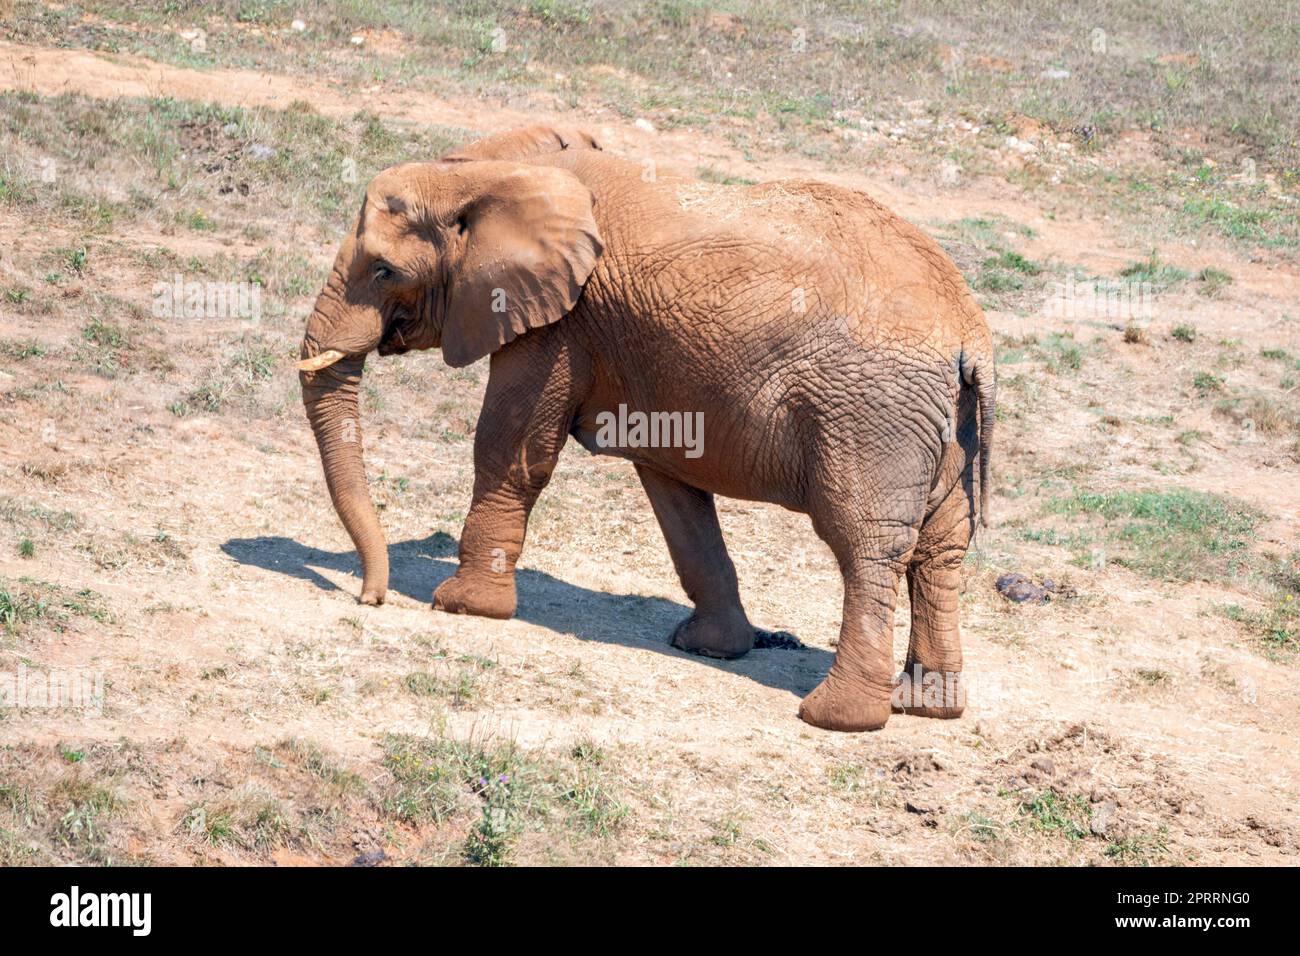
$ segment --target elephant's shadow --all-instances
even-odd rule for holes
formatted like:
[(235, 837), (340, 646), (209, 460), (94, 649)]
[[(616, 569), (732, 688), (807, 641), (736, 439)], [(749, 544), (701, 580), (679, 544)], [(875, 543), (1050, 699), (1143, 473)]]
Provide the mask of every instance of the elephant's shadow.
[[(827, 673), (835, 655), (816, 646), (799, 649), (756, 649), (738, 660), (717, 660), (683, 652), (667, 643), (673, 627), (690, 613), (690, 608), (665, 598), (628, 594), (611, 594), (577, 586), (537, 570), (520, 569), (517, 573), (518, 619), (584, 640), (651, 650), (744, 676), (761, 684), (803, 696), (813, 689)], [(338, 590), (338, 586), (316, 569), (321, 568), (359, 575), (359, 561), (354, 551), (332, 552), (305, 546), (292, 539), (278, 536), (230, 539), (221, 546), (222, 551), (243, 565), (257, 567), (308, 581), (323, 590)], [(389, 590), (428, 605), (433, 589), (456, 571), (457, 541), (440, 531), (425, 538), (389, 544)]]

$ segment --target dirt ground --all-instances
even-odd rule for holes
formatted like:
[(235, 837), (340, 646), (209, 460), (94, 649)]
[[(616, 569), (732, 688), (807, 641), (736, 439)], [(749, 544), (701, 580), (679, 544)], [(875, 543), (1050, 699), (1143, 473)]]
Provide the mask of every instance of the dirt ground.
[[(306, 75), (171, 65), (132, 54), (0, 42), (0, 92), (44, 103), (69, 94), (104, 102), (163, 97), (271, 113), (311, 106), (321, 118), (347, 124), (361, 107), (385, 123), (494, 131), (538, 120), (588, 127), (606, 148), (688, 177), (706, 168), (740, 179), (819, 178), (862, 189), (942, 238), (962, 266), (964, 222), (1025, 259), (1110, 276), (1155, 252), (1187, 276), (1161, 290), (1151, 320), (1136, 331), (1109, 318), (1048, 315), (1039, 298), (985, 301), (1002, 357), (993, 520), (968, 560), (961, 613), (970, 702), (960, 721), (894, 717), (880, 733), (836, 736), (801, 724), (795, 709), (831, 663), (842, 594), (835, 564), (803, 516), (740, 500), (719, 503), (747, 609), (757, 625), (794, 632), (807, 648), (759, 650), (736, 662), (709, 661), (670, 649), (666, 636), (688, 607), (631, 466), (569, 447), (530, 525), (513, 621), (444, 616), (429, 609), (431, 590), (455, 568), (455, 542), (471, 488), (470, 444), (486, 365), (454, 373), (434, 353), (373, 362), (367, 372), (366, 459), (393, 556), (388, 604), (360, 607), (357, 559), (330, 506), (292, 372), (297, 336), (340, 233), (262, 202), (268, 188), (222, 193), (204, 229), (177, 220), (186, 193), (130, 199), (139, 170), (125, 156), (63, 163), (93, 194), (136, 205), (133, 214), (101, 230), (37, 206), (0, 204), (0, 287), (32, 291), (0, 299), (0, 575), (7, 590), (0, 673), (100, 675), (103, 708), (0, 708), (0, 862), (361, 863), (516, 862), (891, 864), (1294, 864), (1299, 849), (1300, 699), (1288, 594), (1269, 586), (1300, 543), (1294, 384), (1283, 375), (1300, 353), (1297, 263), (1207, 234), (1168, 238), (1067, 196), (1050, 199), (995, 171), (946, 183), (909, 152), (854, 166), (795, 153), (744, 151), (712, 129), (657, 130), (607, 111), (439, 97), (385, 83), (367, 96)], [(1139, 558), (1094, 559), (1107, 528), (1064, 506), (1079, 487), (1100, 495), (1143, 489), (1214, 494), (1252, 511), (1239, 570), (1208, 569), (1223, 556), (1212, 543), (1204, 574), (1152, 573)], [(246, 259), (269, 247), (268, 273), (300, 256), (308, 280), (278, 286), (279, 309), (257, 329), (270, 366), (228, 363), (250, 341), (243, 320), (160, 320), (150, 312), (154, 286), (195, 260)], [(1009, 571), (1065, 585), (1051, 602), (1014, 604), (994, 586)], [(498, 815), (489, 772), (503, 766), (502, 788), (530, 778), (530, 797), (505, 792)], [(894, 646), (901, 664), (909, 622), (904, 588)], [(205, 404), (204, 377), (229, 380), (229, 394)], [(1206, 295), (1206, 267), (1232, 277)], [(461, 746), (449, 770), (437, 742)], [(1095, 539), (1068, 538), (1088, 519)], [(224, 154), (196, 143), (194, 161)], [(445, 811), (427, 801), (449, 785)]]

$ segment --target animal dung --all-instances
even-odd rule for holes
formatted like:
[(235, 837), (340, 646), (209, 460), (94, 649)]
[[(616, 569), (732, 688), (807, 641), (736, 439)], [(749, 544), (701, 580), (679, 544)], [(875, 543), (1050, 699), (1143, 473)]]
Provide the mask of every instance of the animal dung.
[(1054, 597), (1072, 597), (1075, 593), (1073, 588), (1057, 584), (1050, 579), (1044, 578), (1039, 584), (1035, 584), (1031, 578), (1018, 572), (1010, 572), (998, 578), (995, 585), (998, 592), (1005, 598), (1016, 603), (1046, 603)]

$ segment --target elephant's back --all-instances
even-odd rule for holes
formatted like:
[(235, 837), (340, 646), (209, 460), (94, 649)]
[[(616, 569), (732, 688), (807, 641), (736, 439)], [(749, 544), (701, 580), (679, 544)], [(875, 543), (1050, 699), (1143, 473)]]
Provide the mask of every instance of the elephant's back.
[(639, 319), (671, 326), (684, 321), (683, 333), (719, 346), (734, 335), (770, 337), (774, 326), (845, 340), (847, 346), (910, 345), (949, 355), (983, 320), (960, 272), (934, 240), (865, 193), (813, 180), (786, 180), (750, 185), (727, 185), (659, 175), (645, 166), (601, 152), (563, 153), (546, 161), (569, 168), (592, 189), (605, 249), (591, 292), (646, 303)]
[(775, 307), (794, 325), (829, 323), (859, 345), (906, 343), (950, 354), (972, 322), (982, 324), (982, 318), (960, 272), (939, 245), (924, 232), (862, 192), (815, 181), (778, 181), (739, 188), (691, 182), (674, 185), (675, 202), (692, 224), (684, 233), (700, 238), (712, 251), (704, 255), (724, 261), (712, 271), (725, 277), (724, 286), (752, 286), (756, 280)]

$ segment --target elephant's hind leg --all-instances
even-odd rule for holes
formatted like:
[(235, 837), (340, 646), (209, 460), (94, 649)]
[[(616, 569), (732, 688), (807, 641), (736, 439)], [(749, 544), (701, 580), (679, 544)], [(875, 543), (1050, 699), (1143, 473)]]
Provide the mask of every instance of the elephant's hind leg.
[(673, 562), (686, 593), (695, 607), (694, 613), (676, 628), (671, 639), (673, 646), (712, 657), (733, 658), (745, 654), (752, 648), (755, 634), (740, 603), (735, 568), (726, 550), (712, 495), (638, 464), (637, 470), (667, 543)]
[(891, 692), (894, 683), (893, 626), (897, 589), (915, 543), (924, 505), (924, 492), (892, 491), (870, 496), (825, 496), (822, 512), (814, 511), (814, 526), (836, 556), (844, 578), (843, 618), (835, 661), (825, 679), (802, 702), (798, 716), (810, 724), (827, 730), (858, 731), (881, 729), (891, 713)]
[(958, 607), (962, 565), (974, 528), (975, 515), (968, 472), (957, 482), (923, 524), (907, 573), (911, 611), (911, 626), (909, 647), (903, 671), (898, 677), (894, 695), (894, 711), (911, 715), (950, 719), (962, 716), (966, 697), (961, 677), (963, 663), (958, 622)]

